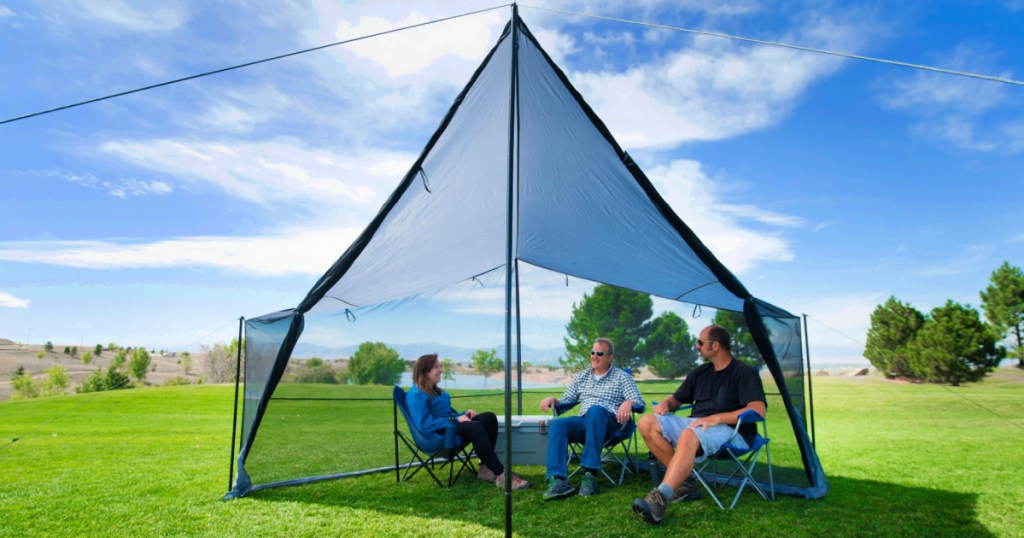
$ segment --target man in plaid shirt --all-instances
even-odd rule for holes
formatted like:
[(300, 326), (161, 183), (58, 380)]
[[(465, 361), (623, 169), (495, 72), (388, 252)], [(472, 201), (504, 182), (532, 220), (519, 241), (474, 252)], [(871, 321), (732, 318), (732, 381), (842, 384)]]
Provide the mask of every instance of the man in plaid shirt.
[(601, 451), (605, 441), (616, 429), (624, 426), (631, 418), (631, 411), (634, 404), (643, 404), (642, 396), (630, 373), (620, 368), (611, 366), (614, 354), (613, 344), (608, 338), (597, 338), (593, 344), (590, 358), (592, 367), (576, 374), (566, 389), (561, 400), (549, 397), (540, 402), (541, 411), (549, 411), (557, 405), (568, 405), (580, 403), (579, 415), (553, 420), (549, 426), (546, 479), (548, 488), (544, 495), (545, 500), (563, 498), (573, 494), (577, 490), (568, 484), (568, 445), (570, 441), (584, 443), (581, 465), (585, 470), (578, 495), (587, 496), (596, 493), (596, 474), (601, 470)]

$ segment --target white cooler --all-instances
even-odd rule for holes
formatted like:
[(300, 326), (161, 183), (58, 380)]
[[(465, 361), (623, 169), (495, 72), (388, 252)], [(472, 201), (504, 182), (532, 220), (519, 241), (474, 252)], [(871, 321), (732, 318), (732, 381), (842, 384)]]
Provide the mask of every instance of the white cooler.
[[(512, 415), (511, 420), (513, 465), (534, 465), (545, 466), (548, 441), (547, 432), (553, 418), (551, 415)], [(505, 426), (503, 415), (497, 415), (499, 431), (495, 448), (498, 456), (504, 464), (505, 461), (505, 434), (507, 430)]]

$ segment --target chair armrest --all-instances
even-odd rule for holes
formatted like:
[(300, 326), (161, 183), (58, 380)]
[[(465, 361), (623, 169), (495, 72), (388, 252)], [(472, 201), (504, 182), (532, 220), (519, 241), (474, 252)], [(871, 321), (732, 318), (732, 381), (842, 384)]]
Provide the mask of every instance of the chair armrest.
[[(685, 410), (693, 407), (692, 404), (685, 404), (687, 405), (682, 405), (678, 408), (675, 410), (669, 412), (674, 413), (678, 411), (680, 411)], [(651, 403), (652, 407), (657, 406), (659, 402), (657, 401), (652, 401)]]
[(555, 404), (552, 409), (555, 416), (560, 416), (564, 414), (576, 406), (579, 402), (564, 403), (560, 402)]
[(631, 407), (631, 411), (634, 413), (639, 413), (641, 414), (645, 412), (646, 408), (645, 404), (640, 403), (636, 403)]
[(760, 422), (765, 419), (758, 413), (752, 409), (748, 409), (739, 415), (738, 419), (737, 426), (743, 422), (752, 423)]

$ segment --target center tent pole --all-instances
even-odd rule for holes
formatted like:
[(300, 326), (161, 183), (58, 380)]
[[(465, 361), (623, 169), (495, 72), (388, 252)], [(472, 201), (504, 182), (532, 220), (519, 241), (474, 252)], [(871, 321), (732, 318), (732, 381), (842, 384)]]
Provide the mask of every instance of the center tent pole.
[(515, 191), (514, 159), (516, 143), (515, 119), (517, 114), (516, 103), (518, 88), (518, 6), (513, 2), (512, 6), (511, 37), (511, 69), (509, 103), (507, 178), (506, 260), (505, 320), (505, 448), (505, 536), (510, 538), (512, 534), (512, 465), (511, 372), (512, 296), (514, 247), (513, 238), (513, 195)]

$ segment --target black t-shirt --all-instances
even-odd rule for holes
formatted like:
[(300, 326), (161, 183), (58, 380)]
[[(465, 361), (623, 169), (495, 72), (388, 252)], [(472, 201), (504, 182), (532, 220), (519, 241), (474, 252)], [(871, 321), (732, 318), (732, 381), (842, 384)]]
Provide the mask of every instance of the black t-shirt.
[[(715, 372), (713, 363), (705, 363), (690, 372), (672, 397), (682, 405), (693, 404), (690, 416), (698, 418), (741, 409), (751, 402), (756, 401), (766, 402), (762, 382), (757, 370), (753, 367), (734, 358), (725, 369)], [(741, 426), (741, 433), (749, 442), (756, 432), (756, 426), (753, 422)]]

